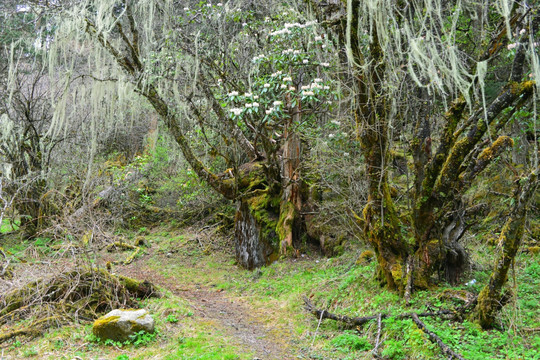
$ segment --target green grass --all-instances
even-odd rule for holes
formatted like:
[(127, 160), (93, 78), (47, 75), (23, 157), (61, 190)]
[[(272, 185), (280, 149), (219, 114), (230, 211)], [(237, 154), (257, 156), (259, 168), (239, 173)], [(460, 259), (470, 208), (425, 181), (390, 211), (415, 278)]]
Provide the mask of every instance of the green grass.
[(18, 225), (20, 224), (18, 220), (16, 221), (12, 224), (9, 219), (5, 218), (2, 220), (2, 224), (0, 226), (0, 233), (7, 233), (9, 232), (18, 230), (19, 226)]
[[(464, 304), (459, 300), (450, 300), (439, 296), (445, 289), (478, 292), (488, 280), (496, 249), (480, 244), (485, 255), (476, 259), (477, 267), (459, 287), (444, 286), (414, 294), (411, 307), (407, 307), (399, 295), (380, 287), (375, 277), (377, 263), (357, 264), (356, 260), (363, 249), (350, 244), (343, 256), (327, 259), (313, 253), (297, 259), (284, 259), (258, 270), (246, 271), (237, 267), (229, 243), (217, 244), (208, 239), (196, 240), (197, 234), (152, 229), (145, 237), (150, 246), (148, 254), (138, 260), (179, 284), (181, 288), (192, 289), (202, 286), (207, 289), (221, 290), (233, 300), (243, 302), (257, 320), (291, 342), (291, 352), (299, 358), (324, 359), (370, 359), (377, 332), (377, 322), (371, 322), (358, 329), (348, 331), (336, 322), (325, 320), (320, 323), (303, 309), (303, 297), (307, 296), (320, 308), (350, 316), (363, 316), (381, 313), (393, 314), (442, 308), (453, 308)], [(214, 323), (194, 315), (196, 305), (166, 291), (164, 298), (147, 300), (142, 304), (153, 314), (160, 333), (156, 340), (138, 348), (130, 345), (119, 350), (102, 344), (86, 343), (85, 338), (90, 332), (90, 326), (73, 326), (49, 331), (43, 338), (26, 343), (8, 343), (8, 354), (18, 358), (30, 356), (46, 359), (45, 353), (51, 353), (50, 359), (70, 359), (77, 355), (85, 359), (100, 357), (114, 359), (124, 355), (131, 359), (253, 359), (252, 355)], [(523, 252), (516, 260), (515, 268), (516, 288), (511, 272), (508, 286), (517, 294), (517, 300), (504, 308), (500, 318), (500, 328), (486, 332), (471, 322), (452, 322), (436, 318), (424, 318), (427, 327), (438, 335), (445, 343), (468, 359), (540, 359), (537, 350), (540, 345), (540, 337), (534, 332), (525, 330), (539, 327), (540, 266), (537, 256)], [(387, 318), (383, 322), (382, 342), (378, 353), (386, 359), (444, 359), (440, 351), (410, 319)], [(474, 278), (477, 283), (468, 287), (464, 283)]]

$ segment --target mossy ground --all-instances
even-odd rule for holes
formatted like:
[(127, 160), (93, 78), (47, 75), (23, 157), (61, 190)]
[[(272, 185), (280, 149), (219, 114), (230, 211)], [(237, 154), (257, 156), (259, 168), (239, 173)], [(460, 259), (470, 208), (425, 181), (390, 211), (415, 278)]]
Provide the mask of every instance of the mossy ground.
[[(303, 309), (303, 297), (308, 296), (318, 307), (350, 316), (363, 316), (382, 312), (397, 314), (414, 310), (427, 311), (461, 305), (461, 301), (439, 297), (444, 287), (414, 294), (409, 309), (397, 294), (380, 287), (375, 277), (376, 262), (356, 261), (365, 248), (349, 243), (341, 257), (323, 258), (315, 250), (295, 259), (283, 259), (261, 269), (249, 272), (236, 267), (231, 242), (198, 229), (175, 229), (162, 225), (143, 234), (149, 247), (132, 265), (118, 265), (112, 270), (128, 275), (144, 274), (163, 288), (164, 298), (144, 300), (143, 304), (154, 316), (159, 334), (155, 340), (143, 346), (127, 345), (120, 347), (89, 341), (91, 325), (87, 323), (49, 330), (37, 339), (14, 339), (1, 345), (5, 359), (35, 358), (44, 359), (72, 359), (77, 356), (82, 359), (250, 359), (262, 355), (239, 340), (227, 328), (226, 314), (219, 319), (199, 316), (205, 305), (219, 295), (223, 301), (240, 302), (247, 318), (266, 330), (273, 346), (283, 346), (287, 354), (286, 359), (372, 359), (371, 350), (377, 331), (376, 322), (370, 323), (359, 329), (346, 330), (340, 324), (327, 320), (320, 323)], [(517, 294), (517, 300), (505, 307), (499, 319), (500, 329), (484, 331), (471, 322), (450, 322), (435, 318), (423, 319), (428, 327), (453, 349), (468, 359), (539, 359), (540, 336), (536, 330), (540, 326), (538, 296), (540, 292), (540, 267), (537, 255), (525, 251), (517, 259), (509, 285)], [(385, 319), (379, 354), (388, 359), (444, 359), (441, 353), (410, 320), (397, 320)], [(485, 245), (479, 240), (469, 239), (469, 245), (475, 248), (475, 268), (461, 286), (452, 288), (478, 293), (487, 280), (497, 248)], [(100, 263), (128, 254), (102, 252), (93, 261)], [(211, 294), (205, 298), (184, 295), (198, 290), (204, 290), (199, 294)], [(171, 313), (179, 322), (170, 322), (166, 320)], [(464, 285), (473, 278), (477, 281), (471, 285)], [(128, 238), (142, 235), (125, 233)]]

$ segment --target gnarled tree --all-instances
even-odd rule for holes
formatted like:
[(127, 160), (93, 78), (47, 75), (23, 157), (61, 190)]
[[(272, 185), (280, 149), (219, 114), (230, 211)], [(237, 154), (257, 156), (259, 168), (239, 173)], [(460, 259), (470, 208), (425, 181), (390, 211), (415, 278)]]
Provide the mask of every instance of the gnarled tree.
[[(533, 109), (536, 97), (536, 81), (540, 75), (535, 39), (539, 37), (537, 5), (515, 1), (476, 2), (425, 0), (406, 1), (384, 0), (350, 0), (346, 2), (331, 1), (327, 3), (308, 1), (327, 27), (337, 33), (354, 76), (356, 89), (353, 115), (358, 125), (358, 135), (367, 169), (369, 198), (362, 214), (357, 217), (377, 255), (381, 281), (407, 295), (413, 287), (426, 288), (437, 281), (433, 274), (445, 274), (441, 278), (456, 284), (468, 263), (467, 253), (459, 241), (470, 225), (472, 216), (482, 208), (483, 204), (466, 203), (465, 194), (479, 174), (503, 152), (513, 146), (513, 141), (508, 135), (508, 124), (518, 109)], [(389, 181), (392, 149), (398, 144), (403, 146), (404, 141), (408, 143), (407, 155), (413, 174), (407, 179), (404, 193), (396, 197)], [(504, 83), (496, 83), (493, 73), (505, 77)], [(409, 129), (414, 135), (408, 139), (405, 129)]]
[[(306, 231), (301, 214), (306, 195), (301, 173), (301, 158), (304, 144), (301, 133), (326, 106), (324, 100), (330, 91), (322, 78), (329, 50), (322, 47), (323, 40), (316, 36), (316, 24), (307, 22), (294, 13), (279, 14), (268, 11), (273, 5), (239, 1), (223, 4), (186, 3), (181, 7), (173, 1), (150, 2), (129, 0), (119, 1), (81, 1), (64, 8), (58, 21), (57, 41), (52, 44), (51, 59), (59, 59), (58, 55), (72, 50), (73, 43), (60, 41), (65, 35), (94, 53), (95, 66), (92, 77), (103, 80), (114, 79), (113, 86), (132, 90), (147, 101), (160, 116), (194, 172), (220, 194), (238, 203), (235, 224), (236, 255), (240, 263), (249, 268), (260, 266), (289, 251)], [(204, 160), (216, 156), (222, 159), (211, 164)], [(203, 138), (205, 146), (198, 146), (195, 137)], [(286, 52), (281, 52), (285, 45), (296, 47)], [(299, 21), (285, 26), (285, 21)]]

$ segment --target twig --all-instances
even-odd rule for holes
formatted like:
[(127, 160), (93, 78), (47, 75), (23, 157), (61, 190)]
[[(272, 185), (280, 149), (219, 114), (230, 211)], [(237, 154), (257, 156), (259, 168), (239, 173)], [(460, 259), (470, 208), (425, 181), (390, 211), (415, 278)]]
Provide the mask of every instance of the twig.
[(383, 314), (379, 313), (377, 321), (377, 335), (374, 349), (372, 351), (373, 356), (376, 358), (378, 357), (378, 348), (381, 343), (380, 340), (381, 331), (382, 327), (382, 315)]
[(310, 348), (311, 351), (311, 347), (312, 348), (316, 338), (318, 330), (319, 330), (320, 325), (322, 321), (322, 313), (321, 316), (319, 319), (317, 327), (315, 332), (313, 338)]
[(411, 315), (412, 319), (419, 329), (423, 331), (426, 335), (427, 334), (430, 340), (431, 341), (439, 346), (445, 355), (449, 356), (449, 360), (454, 358), (460, 360), (465, 360), (461, 355), (457, 353), (452, 350), (434, 333), (427, 329), (425, 324), (420, 320), (417, 314), (413, 313)]

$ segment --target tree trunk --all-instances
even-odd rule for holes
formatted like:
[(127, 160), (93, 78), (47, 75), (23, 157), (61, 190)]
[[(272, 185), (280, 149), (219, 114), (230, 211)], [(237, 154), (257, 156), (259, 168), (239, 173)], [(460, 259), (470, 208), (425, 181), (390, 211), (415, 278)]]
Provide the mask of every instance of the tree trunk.
[(301, 227), (300, 212), (302, 208), (302, 201), (300, 187), (301, 181), (300, 174), (301, 142), (300, 138), (293, 128), (295, 124), (300, 124), (300, 104), (291, 109), (293, 114), (286, 123), (284, 133), (285, 142), (283, 146), (283, 150), (281, 162), (281, 181), (282, 191), (279, 220), (277, 225), (277, 229), (280, 241), (280, 251), (283, 255), (293, 250), (293, 242), (299, 238), (299, 230)]
[(514, 260), (521, 243), (526, 219), (527, 206), (539, 183), (538, 178), (538, 168), (536, 171), (530, 174), (528, 178), (521, 179), (524, 183), (523, 187), (515, 192), (514, 199), (515, 203), (508, 219), (503, 228), (499, 237), (499, 242), (503, 244), (503, 248), (489, 281), (480, 293), (474, 313), (472, 314), (472, 318), (476, 321), (484, 328), (491, 328), (494, 324), (498, 311), (504, 306), (503, 295), (501, 292), (503, 286), (506, 282), (509, 269)]
[(237, 205), (237, 209), (235, 219), (235, 245), (236, 257), (238, 264), (247, 269), (254, 269), (268, 264), (278, 258), (278, 252), (276, 226), (278, 219), (278, 213), (279, 209), (273, 207), (271, 203), (273, 199), (266, 193), (261, 193), (249, 198), (240, 200)]

